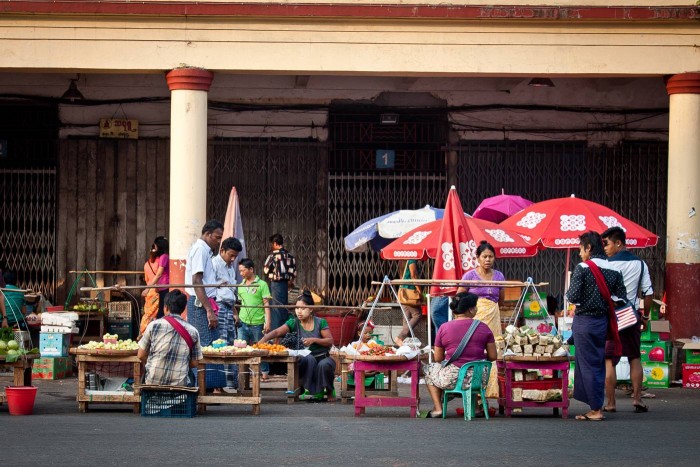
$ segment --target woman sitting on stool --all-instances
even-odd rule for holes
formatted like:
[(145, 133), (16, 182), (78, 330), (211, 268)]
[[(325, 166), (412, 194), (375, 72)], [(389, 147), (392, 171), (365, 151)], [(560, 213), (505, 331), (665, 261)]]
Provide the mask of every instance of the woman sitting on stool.
[[(427, 414), (429, 418), (440, 418), (444, 409), (442, 405), (443, 390), (454, 389), (461, 367), (469, 362), (487, 359), (493, 362), (497, 357), (497, 353), (493, 334), (487, 325), (473, 318), (476, 312), (478, 296), (467, 292), (457, 293), (450, 303), (454, 319), (442, 325), (438, 331), (433, 349), (434, 355), (434, 362), (427, 366), (425, 373), (425, 380), (435, 408)], [(462, 340), (469, 331), (474, 321), (478, 323), (471, 337), (462, 351), (460, 355), (454, 355)], [(468, 386), (471, 382), (471, 374), (467, 374), (464, 380), (464, 385)], [(451, 362), (443, 367), (441, 363), (446, 359)]]
[(336, 365), (335, 361), (329, 356), (329, 351), (333, 344), (333, 339), (327, 321), (312, 315), (312, 309), (304, 307), (314, 305), (312, 294), (306, 289), (300, 296), (296, 303), (297, 307), (295, 313), (297, 318), (291, 318), (283, 325), (271, 331), (263, 336), (259, 343), (265, 343), (271, 340), (282, 337), (291, 332), (296, 332), (303, 345), (310, 350), (311, 354), (300, 358), (299, 363), (300, 378), (302, 389), (315, 396), (315, 399), (322, 399), (324, 389), (330, 402), (334, 400), (334, 376)]

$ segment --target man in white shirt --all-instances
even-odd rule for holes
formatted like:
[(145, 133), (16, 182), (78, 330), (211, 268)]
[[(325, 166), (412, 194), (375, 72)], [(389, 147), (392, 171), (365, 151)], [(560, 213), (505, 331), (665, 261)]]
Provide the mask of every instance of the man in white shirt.
[[(223, 224), (217, 220), (210, 220), (202, 227), (202, 234), (191, 247), (188, 254), (185, 273), (185, 283), (195, 285), (209, 285), (217, 283), (212, 261), (213, 252), (218, 252), (223, 233)], [(184, 289), (189, 296), (187, 304), (187, 321), (199, 331), (201, 346), (208, 346), (218, 338), (218, 320), (217, 313), (218, 307), (215, 300), (217, 287), (188, 287)], [(221, 371), (211, 370), (207, 372), (207, 387), (218, 389), (225, 387), (225, 380), (222, 366)]]
[[(634, 305), (641, 318), (641, 324), (629, 327), (619, 332), (620, 340), (622, 344), (622, 355), (628, 358), (630, 366), (630, 378), (632, 385), (633, 406), (636, 413), (643, 413), (648, 411), (648, 407), (641, 401), (643, 374), (640, 349), (641, 330), (648, 325), (650, 308), (653, 296), (653, 290), (648, 267), (641, 259), (629, 252), (626, 248), (626, 234), (620, 227), (613, 227), (608, 229), (602, 234), (604, 249), (610, 264), (622, 273), (627, 293), (627, 300)], [(610, 412), (616, 411), (615, 389), (617, 381), (615, 368), (620, 358), (611, 355), (606, 344), (606, 393), (607, 403), (603, 410)], [(643, 296), (644, 308), (640, 309), (639, 295)]]

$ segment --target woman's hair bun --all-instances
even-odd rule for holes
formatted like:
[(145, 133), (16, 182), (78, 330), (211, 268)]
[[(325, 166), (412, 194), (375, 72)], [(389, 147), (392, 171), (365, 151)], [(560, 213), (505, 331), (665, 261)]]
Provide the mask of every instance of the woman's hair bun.
[(481, 245), (485, 245), (488, 244), (488, 241), (484, 240), (481, 240), (479, 244)]

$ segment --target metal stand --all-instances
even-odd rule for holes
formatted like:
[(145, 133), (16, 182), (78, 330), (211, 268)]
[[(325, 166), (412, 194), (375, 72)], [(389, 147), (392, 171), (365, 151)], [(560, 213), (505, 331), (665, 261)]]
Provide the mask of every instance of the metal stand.
[(412, 328), (407, 314), (404, 309), (404, 305), (400, 303), (397, 293), (388, 276), (385, 276), (375, 297), (372, 303), (360, 333), (360, 340), (364, 334), (367, 324), (371, 320), (373, 313), (386, 286), (389, 288), (399, 306), (412, 338), (416, 338)]

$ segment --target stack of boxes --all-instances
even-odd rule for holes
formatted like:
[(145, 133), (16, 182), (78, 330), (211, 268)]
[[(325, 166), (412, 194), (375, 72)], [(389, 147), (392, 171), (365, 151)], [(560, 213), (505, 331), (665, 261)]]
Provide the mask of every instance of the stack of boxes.
[(669, 373), (672, 357), (672, 346), (670, 340), (670, 325), (668, 321), (659, 319), (659, 304), (655, 301), (652, 305), (650, 314), (651, 318), (647, 326), (646, 330), (642, 332), (641, 339), (641, 359), (644, 377), (643, 381), (643, 385), (647, 387), (654, 387), (669, 388)]
[(116, 302), (108, 302), (108, 333), (118, 335), (120, 340), (132, 339), (133, 335), (133, 332), (131, 306), (131, 302), (127, 301), (120, 301)]
[(700, 342), (689, 339), (679, 339), (678, 341), (683, 343), (682, 349), (685, 355), (685, 362), (682, 366), (682, 388), (700, 389)]
[(35, 361), (33, 366), (32, 377), (39, 379), (59, 379), (72, 375), (72, 363), (68, 357), (68, 352), (72, 333), (77, 333), (78, 329), (74, 323), (79, 319), (76, 313), (55, 313), (47, 312), (42, 314), (42, 324), (40, 332), (40, 351), (42, 358)]

